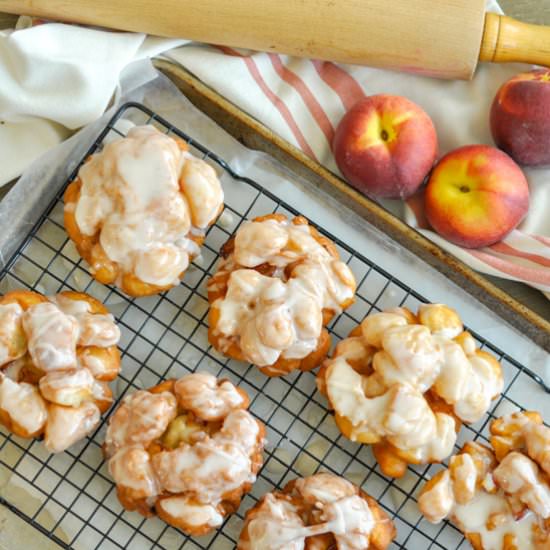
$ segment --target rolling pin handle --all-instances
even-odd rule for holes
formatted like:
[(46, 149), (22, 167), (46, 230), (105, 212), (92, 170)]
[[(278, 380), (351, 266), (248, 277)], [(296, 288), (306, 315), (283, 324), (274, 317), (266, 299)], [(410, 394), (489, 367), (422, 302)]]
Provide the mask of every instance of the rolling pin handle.
[(550, 66), (550, 27), (523, 23), (512, 18), (493, 13), (486, 13), (485, 24), (479, 57), (480, 61), (497, 62), (519, 62), (546, 66)]

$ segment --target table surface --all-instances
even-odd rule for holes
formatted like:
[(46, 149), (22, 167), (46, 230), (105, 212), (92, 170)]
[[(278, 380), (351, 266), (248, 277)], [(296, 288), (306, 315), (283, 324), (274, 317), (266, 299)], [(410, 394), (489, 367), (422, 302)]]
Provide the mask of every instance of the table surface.
[(543, 24), (541, 23), (550, 24), (550, 0), (500, 0), (499, 3), (506, 14), (517, 18), (527, 22)]
[[(16, 547), (39, 547), (44, 550), (52, 550), (59, 547), (49, 541), (37, 531), (4, 507), (0, 507), (0, 549), (5, 550), (11, 550)], [(500, 5), (507, 14), (527, 22), (543, 24), (550, 24), (550, 0), (500, 0)], [(548, 307), (548, 302), (538, 293), (522, 285), (512, 284), (510, 289), (514, 288), (514, 294), (525, 293), (524, 301), (531, 304), (538, 309), (542, 307)], [(0, 29), (13, 27), (16, 17), (6, 14), (0, 13)]]

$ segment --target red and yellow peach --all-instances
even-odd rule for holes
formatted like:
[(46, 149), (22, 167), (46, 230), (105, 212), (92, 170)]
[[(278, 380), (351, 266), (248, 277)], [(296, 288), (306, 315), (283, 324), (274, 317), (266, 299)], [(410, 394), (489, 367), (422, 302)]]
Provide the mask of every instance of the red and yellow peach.
[(550, 164), (550, 69), (538, 69), (533, 71), (520, 74), (511, 79), (501, 86), (496, 95), (491, 108), (490, 121), (492, 135), (496, 145), (507, 153), (517, 162), (524, 165), (543, 165)]
[(333, 143), (333, 149), (336, 162), (341, 172), (351, 185), (372, 198), (407, 198), (419, 188), (433, 165), (437, 154), (437, 138), (434, 126), (429, 116), (417, 105), (404, 97), (388, 95), (373, 95), (359, 101), (342, 119), (336, 131)]
[(527, 182), (519, 166), (507, 155), (496, 148), (484, 145), (470, 145), (454, 150), (443, 157), (436, 166), (430, 176), (425, 193), (425, 213), (430, 224), (436, 232), (451, 242), (467, 248), (477, 248), (490, 245), (499, 241), (518, 225), (527, 213), (529, 205), (529, 190)]

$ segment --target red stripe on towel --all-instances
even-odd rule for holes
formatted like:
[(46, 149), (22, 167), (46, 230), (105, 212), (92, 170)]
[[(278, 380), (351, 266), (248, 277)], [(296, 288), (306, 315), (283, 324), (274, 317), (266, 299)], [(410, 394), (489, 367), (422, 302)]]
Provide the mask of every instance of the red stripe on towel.
[(346, 111), (350, 109), (355, 103), (366, 95), (357, 81), (347, 72), (331, 62), (314, 60), (312, 62), (322, 80), (338, 95)]
[(334, 129), (331, 122), (323, 108), (305, 82), (295, 73), (284, 65), (278, 55), (274, 54), (269, 54), (270, 59), (273, 66), (280, 78), (293, 87), (301, 97), (319, 127), (324, 134), (330, 145), (334, 134)]
[(264, 94), (277, 109), (289, 127), (300, 147), (307, 155), (317, 160), (315, 155), (293, 117), (287, 106), (268, 86), (262, 76), (256, 63), (251, 57), (243, 56), (231, 48), (223, 46), (217, 46), (223, 53), (241, 58), (247, 67), (248, 71)]
[(530, 283), (536, 283), (550, 286), (550, 271), (543, 272), (542, 270), (533, 269), (511, 263), (486, 253), (478, 251), (468, 250), (467, 252), (476, 258), (501, 272)]
[(550, 267), (550, 259), (540, 255), (532, 253), (524, 252), (513, 247), (503, 242), (494, 244), (489, 248), (492, 250), (507, 255), (521, 258), (526, 259), (533, 262), (545, 267)]
[(530, 236), (543, 244), (547, 246), (550, 246), (550, 238), (539, 235), (530, 235)]

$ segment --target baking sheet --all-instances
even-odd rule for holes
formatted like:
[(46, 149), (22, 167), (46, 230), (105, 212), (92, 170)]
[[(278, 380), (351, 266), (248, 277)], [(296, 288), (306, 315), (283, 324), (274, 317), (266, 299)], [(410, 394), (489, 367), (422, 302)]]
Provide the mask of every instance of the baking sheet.
[[(62, 228), (62, 204), (57, 202), (19, 258), (0, 282), (2, 292), (25, 283), (43, 292), (55, 293), (64, 285), (86, 291), (105, 301), (122, 325), (123, 375), (115, 386), (117, 397), (129, 388), (153, 386), (162, 376), (178, 376), (196, 368), (229, 378), (242, 385), (253, 397), (252, 411), (269, 424), (266, 464), (251, 496), (244, 500), (238, 515), (229, 518), (221, 532), (193, 542), (156, 519), (146, 521), (134, 513), (125, 512), (118, 503), (98, 449), (104, 433), (101, 427), (90, 441), (81, 442), (66, 453), (49, 457), (39, 442), (28, 442), (2, 433), (0, 453), (2, 496), (25, 516), (72, 548), (117, 548), (131, 544), (132, 548), (233, 548), (243, 512), (266, 491), (298, 475), (306, 475), (322, 467), (341, 473), (362, 486), (395, 515), (399, 533), (396, 548), (427, 548), (433, 538), (433, 548), (454, 548), (462, 542), (454, 527), (420, 523), (413, 497), (421, 482), (435, 467), (412, 469), (404, 479), (389, 484), (375, 466), (370, 450), (341, 438), (325, 408), (324, 399), (316, 393), (313, 375), (309, 372), (270, 381), (253, 368), (225, 359), (208, 347), (205, 328), (206, 303), (205, 283), (216, 262), (215, 252), (242, 219), (280, 209), (281, 198), (348, 245), (340, 250), (360, 281), (358, 303), (332, 324), (334, 337), (343, 337), (372, 306), (383, 308), (403, 303), (414, 309), (419, 297), (407, 291), (409, 285), (432, 301), (444, 301), (458, 309), (469, 326), (540, 375), (548, 375), (548, 355), (513, 330), (440, 275), (342, 207), (265, 156), (246, 150), (183, 100), (167, 80), (160, 79), (131, 98), (141, 100), (172, 123), (225, 158), (233, 169), (257, 181), (269, 194), (223, 173), (222, 180), (226, 191), (228, 211), (208, 235), (205, 252), (180, 286), (161, 297), (130, 300), (92, 281)], [(99, 133), (104, 120), (66, 144), (10, 192), (9, 202), (0, 204), (0, 245), (5, 263), (23, 235), (34, 225)], [(548, 421), (550, 406), (542, 389), (509, 359), (503, 362), (510, 397), (497, 404), (499, 414), (517, 403), (538, 407)], [(137, 110), (124, 115), (144, 123), (144, 114)], [(351, 256), (350, 252), (362, 254), (372, 262)], [(473, 428), (484, 430), (488, 418)], [(461, 440), (473, 432), (464, 429)]]

